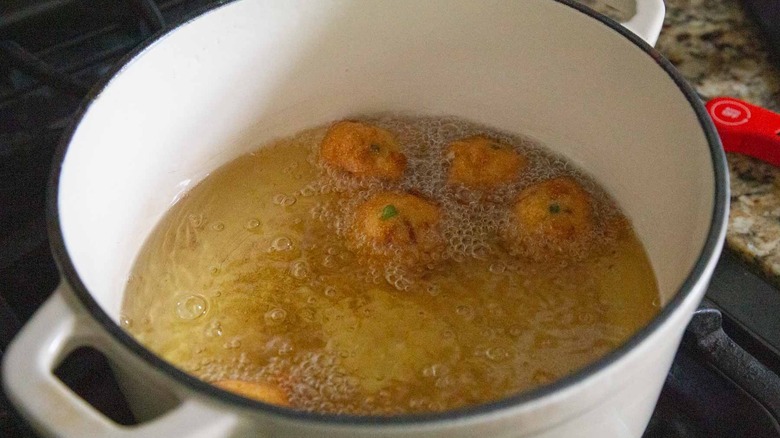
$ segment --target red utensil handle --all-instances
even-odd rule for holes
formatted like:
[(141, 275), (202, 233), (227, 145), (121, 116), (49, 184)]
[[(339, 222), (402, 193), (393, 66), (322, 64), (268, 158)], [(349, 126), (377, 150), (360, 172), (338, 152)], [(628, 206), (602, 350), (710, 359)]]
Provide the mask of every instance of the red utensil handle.
[(764, 161), (776, 166), (780, 166), (780, 114), (773, 112), (738, 99), (727, 97), (719, 97), (711, 100), (706, 103), (707, 110), (715, 125), (723, 144), (725, 151), (745, 154)]

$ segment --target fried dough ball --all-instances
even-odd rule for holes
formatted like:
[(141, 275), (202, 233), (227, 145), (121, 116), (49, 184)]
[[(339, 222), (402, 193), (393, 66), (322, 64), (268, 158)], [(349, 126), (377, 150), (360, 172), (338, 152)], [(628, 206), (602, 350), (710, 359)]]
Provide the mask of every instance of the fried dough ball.
[(374, 177), (395, 182), (401, 178), (406, 167), (406, 157), (400, 150), (400, 146), (392, 134), (388, 131), (370, 124), (352, 121), (339, 121), (329, 128), (320, 146), (320, 158), (323, 163), (333, 168), (341, 170), (357, 177)]
[(488, 191), (515, 180), (528, 164), (528, 159), (507, 145), (484, 136), (473, 136), (452, 142), (448, 148), (448, 152), (453, 159), (449, 170), (448, 183), (457, 183), (476, 190)]
[(441, 214), (439, 208), (434, 204), (420, 197), (408, 193), (392, 192), (380, 192), (362, 204), (357, 209), (352, 234), (353, 240), (358, 242), (359, 246), (368, 247), (371, 253), (390, 255), (394, 253), (406, 261), (413, 261), (423, 255), (441, 248), (443, 244), (439, 226)]
[(573, 179), (569, 177), (559, 177), (530, 186), (521, 192), (511, 210), (511, 218), (514, 226), (509, 235), (513, 249), (538, 261), (563, 257), (578, 258), (589, 243), (595, 226), (594, 221), (593, 200), (590, 194)]
[(289, 400), (287, 394), (278, 387), (268, 384), (255, 382), (251, 382), (239, 380), (221, 380), (216, 382), (212, 382), (212, 385), (248, 398), (279, 406), (290, 406)]

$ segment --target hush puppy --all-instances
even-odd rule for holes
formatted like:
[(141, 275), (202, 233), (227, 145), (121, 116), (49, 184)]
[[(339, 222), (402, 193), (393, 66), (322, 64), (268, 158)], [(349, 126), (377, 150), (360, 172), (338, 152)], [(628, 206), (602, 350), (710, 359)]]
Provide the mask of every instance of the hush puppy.
[(516, 251), (538, 261), (559, 258), (578, 258), (592, 238), (594, 227), (594, 215), (593, 198), (584, 188), (571, 177), (559, 177), (532, 185), (522, 191), (518, 196), (510, 211), (511, 230), (507, 235), (511, 247)]
[(357, 207), (351, 238), (361, 247), (368, 248), (371, 253), (381, 255), (394, 255), (404, 261), (413, 262), (423, 256), (442, 248), (443, 240), (440, 230), (441, 213), (438, 206), (427, 200), (413, 194), (387, 191), (376, 194)]
[(263, 383), (245, 381), (241, 380), (220, 380), (211, 384), (225, 390), (235, 393), (248, 398), (280, 406), (290, 406), (289, 400), (287, 394), (278, 387)]
[(473, 136), (452, 142), (448, 148), (448, 154), (451, 160), (448, 178), (448, 184), (461, 184), (469, 188), (482, 191), (488, 191), (515, 180), (528, 165), (528, 159), (510, 146), (484, 136)]
[(329, 128), (320, 146), (320, 161), (326, 165), (345, 172), (356, 177), (373, 177), (390, 181), (398, 181), (403, 175), (407, 162), (406, 158), (393, 134), (386, 130), (366, 123), (351, 121), (339, 121)]

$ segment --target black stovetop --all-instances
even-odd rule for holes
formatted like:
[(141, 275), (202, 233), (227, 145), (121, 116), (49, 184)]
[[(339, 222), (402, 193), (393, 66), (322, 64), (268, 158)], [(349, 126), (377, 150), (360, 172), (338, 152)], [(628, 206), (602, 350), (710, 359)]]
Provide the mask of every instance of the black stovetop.
[[(145, 39), (221, 1), (215, 0), (4, 0), (0, 12), (0, 356), (18, 330), (55, 288), (59, 275), (49, 252), (44, 213), (45, 191), (53, 152), (64, 128), (89, 88), (111, 70), (121, 57)], [(780, 292), (756, 275), (727, 251), (720, 261), (702, 309), (695, 316), (669, 374), (656, 409), (644, 438), (724, 438), (729, 437), (780, 438), (780, 384), (770, 370), (780, 371)], [(124, 403), (103, 357), (84, 350), (57, 370), (57, 375), (80, 395), (121, 424), (133, 424), (133, 418)], [(0, 393), (0, 437), (35, 437)]]

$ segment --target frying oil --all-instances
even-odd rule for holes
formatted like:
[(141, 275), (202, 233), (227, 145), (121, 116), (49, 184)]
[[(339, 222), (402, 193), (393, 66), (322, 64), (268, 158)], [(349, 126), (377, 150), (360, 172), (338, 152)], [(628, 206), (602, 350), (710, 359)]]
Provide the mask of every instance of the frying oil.
[[(121, 319), (123, 326), (152, 351), (189, 373), (207, 381), (235, 379), (276, 385), (287, 393), (293, 408), (319, 412), (385, 415), (439, 411), (495, 400), (553, 381), (592, 362), (624, 342), (656, 314), (658, 292), (652, 268), (640, 242), (609, 196), (591, 179), (529, 139), (500, 132), (454, 118), (413, 118), (390, 116), (368, 120), (396, 134), (409, 161), (404, 178), (399, 184), (356, 180), (320, 167), (316, 151), (327, 127), (313, 129), (263, 147), (218, 169), (174, 205), (143, 245), (128, 282)], [(508, 225), (507, 206), (528, 185), (564, 174), (573, 177), (594, 196), (596, 245), (588, 254), (573, 255), (570, 263), (528, 261), (508, 253), (497, 236)], [(439, 204), (446, 247), (435, 262), (414, 270), (353, 253), (347, 239), (357, 205), (381, 190), (409, 190)], [(529, 158), (530, 166), (517, 181), (486, 196), (446, 185), (447, 143), (474, 134), (486, 134), (507, 143)]]

